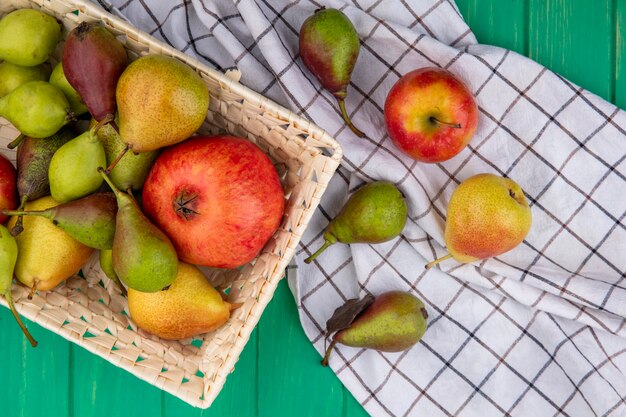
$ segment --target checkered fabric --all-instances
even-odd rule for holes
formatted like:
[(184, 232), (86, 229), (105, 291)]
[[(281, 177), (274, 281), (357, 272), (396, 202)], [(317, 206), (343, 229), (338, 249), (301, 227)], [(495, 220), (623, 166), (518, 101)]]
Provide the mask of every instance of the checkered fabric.
[[(392, 354), (339, 346), (329, 362), (335, 372), (371, 415), (378, 416), (619, 416), (626, 415), (626, 222), (626, 113), (532, 61), (508, 50), (478, 44), (451, 0), (327, 1), (244, 0), (234, 1), (202, 0), (98, 0), (105, 8), (130, 20), (134, 25), (221, 70), (236, 67), (243, 72), (243, 83), (315, 122), (339, 139), (346, 156), (303, 240), (290, 275), (304, 330), (321, 353), (325, 323), (336, 307), (351, 298), (396, 289), (411, 291), (425, 301), (430, 326), (421, 342), (406, 352)], [(453, 159), (441, 164), (421, 164), (402, 155), (388, 139), (383, 122), (383, 106), (387, 93), (399, 76), (422, 66), (445, 67), (462, 79), (476, 96), (479, 107), (479, 127), (470, 145)], [(525, 241), (514, 250), (494, 259), (463, 265), (447, 260), (434, 270), (424, 271), (424, 263), (445, 254), (443, 234), (448, 200), (455, 187), (466, 178), (483, 171), (510, 177), (523, 187), (532, 207), (533, 225)], [(342, 9), (356, 26), (363, 44), (348, 92), (347, 107), (355, 124), (367, 134), (361, 140), (345, 127), (335, 102), (304, 67), (298, 56), (298, 32), (302, 22), (322, 4)], [(410, 218), (402, 236), (386, 244), (335, 245), (309, 266), (301, 261), (322, 244), (322, 231), (352, 191), (365, 182), (381, 179), (394, 181), (408, 197)]]

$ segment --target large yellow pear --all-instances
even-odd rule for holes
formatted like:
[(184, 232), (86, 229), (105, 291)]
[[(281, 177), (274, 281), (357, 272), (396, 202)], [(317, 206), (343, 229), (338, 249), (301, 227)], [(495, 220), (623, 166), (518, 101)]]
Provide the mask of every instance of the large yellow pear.
[(427, 268), (451, 257), (460, 262), (466, 263), (499, 255), (512, 249), (521, 243), (529, 232), (532, 220), (531, 210), (526, 199), (523, 191), (517, 183), (510, 179), (491, 174), (480, 174), (469, 178), (460, 184), (452, 194), (447, 210), (447, 216), (445, 230), (445, 243), (450, 254), (428, 264)]
[[(80, 269), (89, 259), (93, 253), (93, 249), (81, 244), (61, 229), (57, 227), (48, 219), (37, 216), (24, 216), (23, 221), (24, 230), (16, 237), (18, 248), (18, 256), (14, 274), (20, 282), (33, 289), (34, 284), (37, 290), (47, 291), (52, 289), (65, 280), (77, 273)], [(42, 210), (59, 205), (53, 198), (48, 196), (39, 199), (26, 204), (26, 210)], [(15, 223), (18, 217), (11, 217), (7, 228), (11, 229)]]
[(209, 95), (207, 87), (199, 75), (189, 66), (174, 58), (161, 55), (146, 55), (131, 63), (120, 76), (116, 89), (116, 96), (119, 118), (119, 130), (123, 141), (136, 153), (151, 151), (183, 141), (196, 132), (206, 118), (209, 102)]
[(130, 316), (140, 328), (161, 338), (173, 340), (182, 339), (214, 330), (224, 324), (229, 318), (232, 305), (223, 300), (219, 292), (213, 288), (201, 271), (195, 266), (180, 262), (177, 275), (171, 286), (166, 290), (150, 293), (144, 293), (128, 288), (128, 301)]

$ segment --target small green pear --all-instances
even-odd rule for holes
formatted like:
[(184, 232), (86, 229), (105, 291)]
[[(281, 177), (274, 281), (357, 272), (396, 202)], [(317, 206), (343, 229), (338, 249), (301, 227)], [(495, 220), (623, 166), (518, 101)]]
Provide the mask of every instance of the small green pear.
[(26, 328), (15, 308), (12, 298), (12, 288), (13, 276), (18, 254), (18, 247), (15, 239), (4, 226), (0, 225), (0, 293), (4, 296), (11, 311), (21, 329), (33, 347), (37, 347), (37, 343)]
[(117, 210), (116, 200), (113, 194), (108, 193), (95, 193), (82, 198), (65, 203), (43, 210), (30, 211), (26, 210), (1, 210), (2, 214), (12, 216), (38, 216), (46, 218), (52, 221), (54, 225), (62, 229), (79, 242), (89, 247), (97, 249), (112, 249), (115, 230), (115, 218)]
[(397, 237), (403, 231), (407, 218), (408, 209), (403, 193), (393, 184), (386, 181), (376, 181), (365, 185), (357, 190), (348, 200), (340, 212), (329, 224), (325, 230), (324, 235), (325, 243), (313, 254), (304, 261), (309, 264), (328, 247), (338, 242), (343, 243), (381, 243)]
[(61, 25), (56, 18), (35, 9), (18, 9), (4, 16), (0, 21), (0, 59), (22, 66), (35, 66), (43, 63), (52, 55), (60, 39), (61, 33)]
[(301, 58), (305, 65), (321, 83), (323, 87), (334, 95), (338, 102), (344, 120), (350, 129), (359, 137), (363, 137), (364, 133), (357, 129), (349, 118), (345, 105), (347, 90), (360, 50), (360, 43), (357, 31), (347, 16), (339, 10), (331, 8), (322, 8), (315, 11), (313, 15), (307, 18), (300, 29), (299, 38), (299, 51)]
[(353, 347), (362, 347), (387, 352), (397, 352), (405, 350), (416, 344), (426, 332), (428, 315), (422, 301), (410, 293), (402, 291), (390, 291), (375, 297), (374, 301), (347, 327), (335, 333), (322, 362), (326, 366), (331, 353), (337, 343)]
[(40, 65), (32, 67), (26, 67), (13, 64), (7, 61), (0, 63), (0, 98), (10, 93), (18, 87), (30, 81), (46, 81), (50, 73), (47, 65)]
[(83, 100), (77, 91), (69, 83), (65, 76), (62, 63), (60, 62), (55, 66), (49, 79), (49, 83), (57, 87), (64, 93), (70, 104), (72, 112), (77, 116), (89, 112)]
[[(158, 155), (158, 151), (150, 151), (137, 154), (130, 152), (126, 152), (122, 158), (115, 164), (109, 175), (110, 178), (115, 185), (122, 190), (127, 190), (130, 188), (135, 191), (140, 191), (152, 166)], [(116, 159), (124, 150), (126, 145), (112, 124), (106, 124), (100, 129), (97, 134), (104, 147), (108, 165), (112, 165)], [(91, 125), (98, 123), (92, 119)]]
[(70, 105), (62, 91), (45, 81), (30, 81), (20, 86), (7, 95), (0, 98), (0, 116), (5, 118), (15, 126), (23, 135), (35, 138), (45, 138), (53, 135), (74, 118), (70, 111)]
[(147, 219), (132, 196), (119, 190), (112, 182), (102, 167), (99, 172), (113, 191), (117, 199), (118, 209), (116, 217), (116, 226), (112, 251), (112, 262), (115, 273), (126, 286), (141, 292), (157, 292), (171, 285), (176, 276), (178, 267), (178, 256), (172, 243), (164, 233)]
[(102, 270), (108, 278), (116, 284), (120, 290), (123, 295), (127, 295), (127, 291), (125, 286), (122, 283), (114, 269), (113, 265), (112, 254), (112, 249), (101, 249), (99, 255), (99, 263)]
[(58, 202), (63, 203), (83, 197), (97, 191), (104, 181), (98, 171), (98, 167), (106, 167), (106, 156), (103, 147), (96, 134), (98, 127), (94, 127), (67, 143), (57, 150), (50, 161), (49, 174), (50, 189), (53, 198)]

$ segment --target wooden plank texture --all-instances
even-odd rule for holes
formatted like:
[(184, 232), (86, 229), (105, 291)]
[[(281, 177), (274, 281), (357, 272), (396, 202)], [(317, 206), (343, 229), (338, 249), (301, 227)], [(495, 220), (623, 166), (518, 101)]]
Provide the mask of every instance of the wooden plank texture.
[(340, 382), (329, 368), (322, 367), (319, 362), (321, 358), (306, 337), (300, 323), (294, 299), (288, 288), (287, 282), (283, 280), (279, 285), (272, 301), (267, 307), (259, 324), (259, 347), (258, 378), (259, 396), (258, 403), (259, 417), (296, 416), (337, 417), (343, 414), (343, 389)]
[(613, 45), (613, 0), (530, 0), (528, 48), (530, 57), (581, 86), (607, 99), (611, 99), (613, 71), (612, 65), (615, 52)]
[(43, 416), (50, 417), (67, 417), (71, 411), (69, 402), (70, 370), (69, 360), (70, 356), (70, 344), (59, 336), (25, 319), (25, 323), (39, 344), (38, 348), (32, 348), (15, 322), (8, 309), (0, 308), (0, 331), (2, 343), (0, 349), (4, 361), (2, 369), (3, 374), (3, 387), (0, 391), (0, 415), (15, 417)]
[(459, 9), (480, 43), (494, 45), (513, 50), (519, 53), (525, 53), (525, 39), (526, 35), (525, 28), (526, 6), (528, 0), (457, 0), (457, 5)]

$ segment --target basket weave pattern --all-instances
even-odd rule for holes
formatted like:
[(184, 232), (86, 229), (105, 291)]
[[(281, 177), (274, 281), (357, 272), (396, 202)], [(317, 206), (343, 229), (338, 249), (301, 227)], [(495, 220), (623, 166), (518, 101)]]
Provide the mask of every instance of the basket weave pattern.
[[(164, 341), (137, 328), (128, 315), (126, 299), (100, 269), (96, 254), (82, 269), (84, 277), (74, 276), (51, 292), (38, 292), (31, 301), (26, 298), (28, 289), (14, 284), (13, 293), (18, 311), (27, 318), (102, 357), (119, 367), (197, 407), (208, 408), (219, 392), (267, 304), (270, 300), (323, 193), (341, 158), (341, 150), (338, 144), (323, 130), (238, 83), (238, 72), (224, 75), (160, 42), (91, 4), (80, 0), (3, 0), (0, 6), (0, 16), (19, 8), (35, 8), (57, 17), (64, 24), (63, 37), (81, 21), (102, 22), (126, 47), (131, 60), (146, 54), (161, 54), (175, 57), (196, 69), (205, 82), (212, 98), (205, 122), (199, 132), (203, 134), (228, 133), (246, 138), (255, 143), (272, 158), (281, 177), (286, 199), (285, 213), (281, 226), (264, 248), (256, 260), (239, 270), (225, 271), (205, 271), (214, 285), (228, 290), (228, 302), (242, 303), (224, 326), (214, 332), (191, 339), (176, 341)], [(15, 153), (5, 146), (19, 134), (6, 120), (0, 118), (0, 151), (15, 162)], [(60, 57), (63, 41), (57, 50), (56, 58)]]

